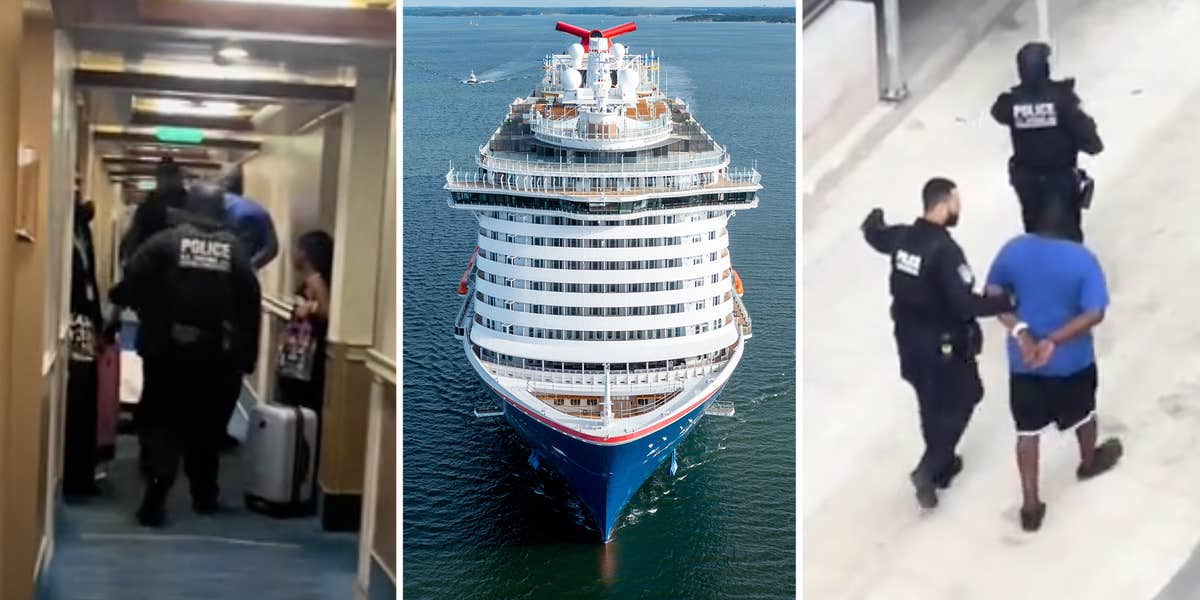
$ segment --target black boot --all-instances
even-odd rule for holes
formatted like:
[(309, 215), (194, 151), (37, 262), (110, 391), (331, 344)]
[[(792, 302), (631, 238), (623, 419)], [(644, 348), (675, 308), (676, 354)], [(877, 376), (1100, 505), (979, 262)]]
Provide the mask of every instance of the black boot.
[(920, 507), (926, 510), (936, 508), (938, 504), (938, 499), (935, 484), (918, 469), (910, 474), (910, 480), (914, 486), (916, 498)]
[(201, 515), (211, 515), (220, 511), (221, 507), (217, 496), (214, 494), (212, 495), (193, 495), (193, 509), (196, 514)]
[(145, 527), (160, 528), (165, 525), (165, 505), (170, 486), (159, 479), (151, 478), (148, 482), (141, 506), (137, 512), (138, 523)]
[(942, 474), (935, 478), (934, 483), (939, 489), (948, 489), (951, 485), (954, 478), (962, 471), (964, 464), (961, 456), (956, 455), (953, 461)]

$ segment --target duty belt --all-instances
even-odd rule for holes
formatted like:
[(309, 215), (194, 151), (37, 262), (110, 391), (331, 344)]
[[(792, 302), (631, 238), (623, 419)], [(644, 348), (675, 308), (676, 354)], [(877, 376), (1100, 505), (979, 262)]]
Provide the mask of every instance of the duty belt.
[(178, 323), (173, 323), (170, 328), (170, 339), (175, 345), (184, 347), (201, 345), (218, 346), (224, 351), (229, 351), (232, 345), (228, 331), (215, 331), (211, 329)]

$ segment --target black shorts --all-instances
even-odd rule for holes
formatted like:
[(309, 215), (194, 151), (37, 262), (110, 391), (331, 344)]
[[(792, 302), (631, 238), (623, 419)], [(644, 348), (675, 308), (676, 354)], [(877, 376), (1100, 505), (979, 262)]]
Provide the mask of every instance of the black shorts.
[(1060, 377), (1020, 374), (1011, 374), (1010, 379), (1010, 406), (1018, 435), (1035, 435), (1053, 422), (1060, 431), (1075, 427), (1090, 418), (1095, 413), (1098, 376), (1095, 363), (1088, 367), (1069, 376)]

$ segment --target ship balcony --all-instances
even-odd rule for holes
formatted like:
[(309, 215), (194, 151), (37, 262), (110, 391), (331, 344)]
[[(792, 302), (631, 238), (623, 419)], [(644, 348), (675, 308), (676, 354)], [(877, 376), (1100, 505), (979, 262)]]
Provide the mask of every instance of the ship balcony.
[(700, 171), (707, 169), (720, 169), (728, 166), (731, 156), (722, 148), (705, 152), (695, 152), (685, 158), (676, 156), (665, 158), (640, 158), (635, 162), (588, 162), (584, 160), (573, 162), (554, 162), (539, 160), (529, 160), (529, 154), (522, 160), (500, 157), (485, 145), (480, 146), (480, 153), (476, 160), (478, 166), (489, 171), (500, 171), (516, 175), (526, 175), (560, 177), (620, 177), (633, 174), (652, 173), (658, 176), (669, 176)]
[(530, 120), (531, 130), (536, 140), (563, 147), (586, 150), (604, 150), (623, 151), (640, 149), (664, 143), (671, 138), (671, 116), (667, 114), (648, 120), (623, 119), (620, 123), (580, 124), (579, 118), (565, 119), (545, 118), (534, 112)]
[(536, 175), (511, 176), (506, 173), (485, 172), (478, 170), (463, 171), (452, 169), (447, 173), (445, 189), (453, 191), (492, 193), (501, 192), (512, 192), (544, 196), (571, 195), (602, 198), (646, 195), (660, 193), (693, 191), (707, 193), (727, 191), (755, 191), (760, 188), (761, 175), (755, 168), (745, 169), (728, 169), (723, 173), (688, 176), (630, 176), (610, 178), (586, 177), (555, 177)]

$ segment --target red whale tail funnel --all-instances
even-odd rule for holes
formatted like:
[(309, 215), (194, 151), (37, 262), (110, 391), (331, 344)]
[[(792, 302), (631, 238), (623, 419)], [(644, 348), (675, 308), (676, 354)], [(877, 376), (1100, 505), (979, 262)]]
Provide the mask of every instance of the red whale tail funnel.
[(589, 30), (560, 21), (556, 23), (556, 30), (567, 33), (580, 38), (580, 42), (586, 52), (589, 48), (589, 42), (592, 37), (601, 37), (610, 39), (623, 34), (635, 31), (637, 27), (634, 22), (630, 22), (603, 30)]

